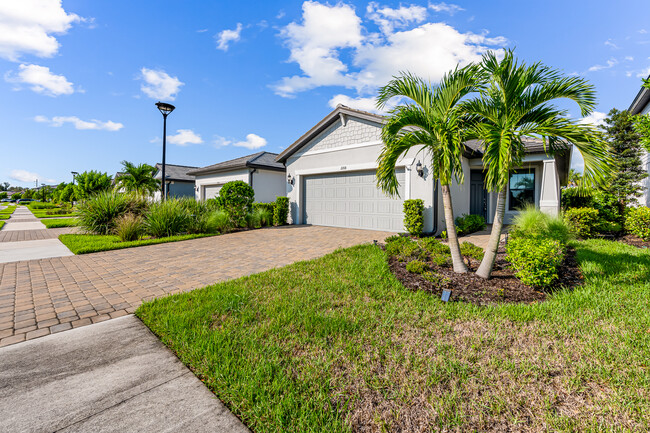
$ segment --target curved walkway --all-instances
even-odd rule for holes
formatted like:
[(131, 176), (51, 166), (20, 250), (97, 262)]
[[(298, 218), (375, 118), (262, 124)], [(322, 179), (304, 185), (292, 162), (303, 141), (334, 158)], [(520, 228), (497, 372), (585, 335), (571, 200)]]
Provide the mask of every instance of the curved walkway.
[(134, 311), (144, 300), (198, 288), (211, 284), (322, 256), (339, 248), (383, 239), (391, 233), (313, 226), (286, 226), (239, 232), (226, 235), (83, 255), (0, 264), (0, 346), (3, 346), (128, 314)]

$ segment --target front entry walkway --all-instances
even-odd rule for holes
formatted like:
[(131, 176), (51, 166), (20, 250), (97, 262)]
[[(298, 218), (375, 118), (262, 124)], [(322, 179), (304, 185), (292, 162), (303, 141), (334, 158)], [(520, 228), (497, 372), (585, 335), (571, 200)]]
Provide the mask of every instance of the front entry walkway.
[(221, 281), (256, 273), (302, 260), (307, 260), (322, 256), (339, 248), (383, 239), (391, 233), (315, 226), (286, 226), (247, 231), (220, 236), (83, 255), (0, 264), (0, 347), (26, 340), (128, 314), (134, 311), (144, 300), (198, 288)]

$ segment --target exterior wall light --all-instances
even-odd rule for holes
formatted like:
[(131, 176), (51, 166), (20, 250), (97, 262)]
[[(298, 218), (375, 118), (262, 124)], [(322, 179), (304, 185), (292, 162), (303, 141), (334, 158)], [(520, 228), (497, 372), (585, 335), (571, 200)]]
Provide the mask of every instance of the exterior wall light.
[(291, 174), (288, 174), (287, 179), (287, 183), (291, 185), (294, 185), (295, 180), (296, 179), (292, 177)]
[(418, 161), (416, 165), (416, 171), (419, 177), (423, 177), (424, 175), (423, 165), (422, 165), (421, 161)]

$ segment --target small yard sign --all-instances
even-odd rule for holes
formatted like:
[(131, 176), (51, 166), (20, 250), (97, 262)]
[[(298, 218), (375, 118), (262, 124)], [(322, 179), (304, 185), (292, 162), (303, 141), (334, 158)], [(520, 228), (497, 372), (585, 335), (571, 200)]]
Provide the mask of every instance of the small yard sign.
[(448, 302), (450, 298), (451, 294), (451, 290), (444, 289), (442, 293), (442, 295), (441, 300), (444, 302)]

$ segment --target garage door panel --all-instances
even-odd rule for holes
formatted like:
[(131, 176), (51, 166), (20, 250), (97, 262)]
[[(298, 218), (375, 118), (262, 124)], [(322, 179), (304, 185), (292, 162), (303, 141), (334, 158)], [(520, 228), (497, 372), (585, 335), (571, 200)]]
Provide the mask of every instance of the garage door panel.
[(214, 198), (218, 196), (220, 190), (223, 186), (223, 184), (218, 184), (220, 185), (208, 185), (204, 186), (204, 198), (205, 200)]
[[(403, 199), (387, 197), (376, 185), (375, 170), (371, 171), (343, 173), (336, 173), (306, 177), (304, 181), (304, 221), (308, 224), (392, 231), (403, 231)], [(405, 177), (404, 170), (397, 172), (400, 196), (403, 197), (404, 181)]]

